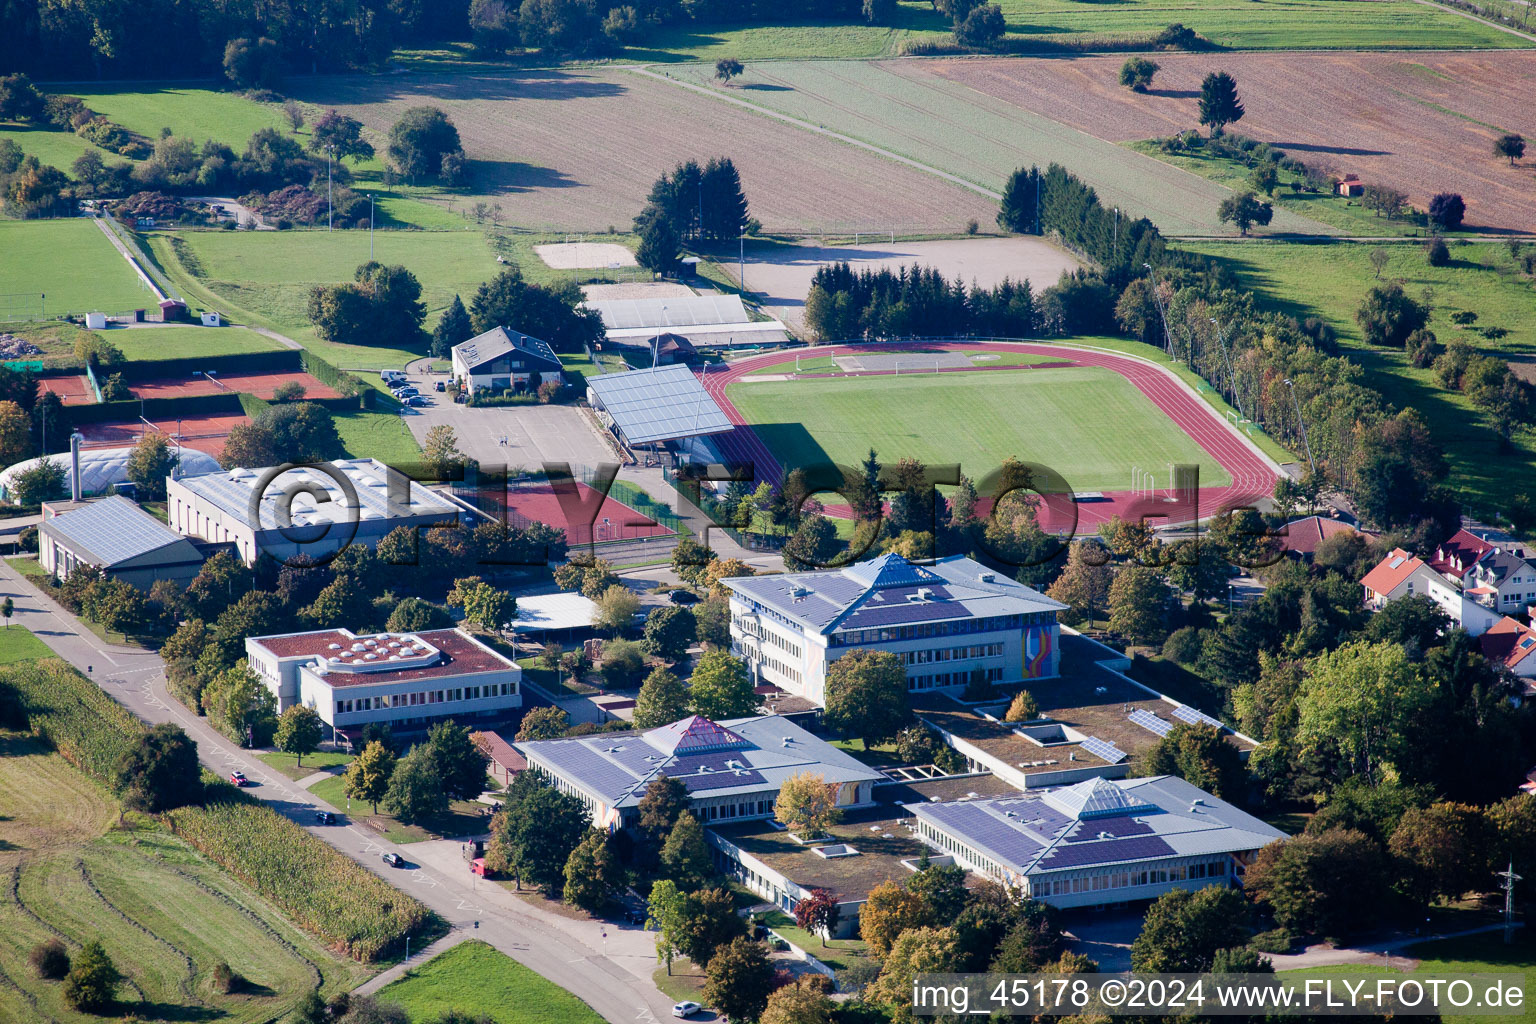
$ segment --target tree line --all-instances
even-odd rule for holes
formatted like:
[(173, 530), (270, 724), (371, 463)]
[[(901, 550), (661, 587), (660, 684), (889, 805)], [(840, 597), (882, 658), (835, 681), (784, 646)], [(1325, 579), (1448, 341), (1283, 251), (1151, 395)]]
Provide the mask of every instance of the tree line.
[(671, 174), (665, 172), (654, 182), (641, 213), (634, 219), (634, 227), (641, 240), (636, 255), (641, 266), (665, 275), (676, 272), (684, 244), (697, 248), (709, 244), (734, 240), (747, 233), (755, 233), (759, 226), (749, 215), (749, 204), (734, 164), (729, 157), (715, 157), (702, 165), (692, 160), (679, 164)]

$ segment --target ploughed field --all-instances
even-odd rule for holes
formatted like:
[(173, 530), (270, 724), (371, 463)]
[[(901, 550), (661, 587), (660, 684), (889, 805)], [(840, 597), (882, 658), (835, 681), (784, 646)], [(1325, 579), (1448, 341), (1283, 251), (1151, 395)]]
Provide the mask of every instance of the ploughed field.
[[(1066, 60), (942, 60), (916, 63), (912, 73), (933, 77), (1114, 143), (1163, 136), (1196, 126), (1200, 81), (1208, 71), (1224, 70), (1235, 77), (1247, 113), (1231, 130), (1279, 147), (1299, 159), (1407, 191), (1411, 203), (1422, 210), (1435, 193), (1453, 190), (1466, 199), (1468, 227), (1536, 231), (1536, 206), (1530, 168), (1492, 155), (1493, 140), (1504, 132), (1536, 137), (1536, 52), (1396, 53), (1158, 53), (1154, 58), (1161, 66), (1150, 92), (1141, 96), (1117, 84), (1122, 55)], [(1278, 214), (1270, 230), (1284, 230)], [(1142, 207), (1156, 221), (1154, 209)]]

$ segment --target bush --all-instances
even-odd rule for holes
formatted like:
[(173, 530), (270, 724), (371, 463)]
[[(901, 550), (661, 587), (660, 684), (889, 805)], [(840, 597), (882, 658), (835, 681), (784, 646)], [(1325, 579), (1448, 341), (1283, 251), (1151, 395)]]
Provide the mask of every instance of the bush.
[(1262, 953), (1279, 954), (1286, 954), (1290, 952), (1295, 941), (1290, 932), (1283, 928), (1277, 928), (1269, 931), (1257, 933), (1251, 937), (1248, 943), (1248, 948)]
[(1182, 665), (1193, 665), (1199, 658), (1204, 645), (1199, 630), (1192, 626), (1186, 626), (1176, 630), (1166, 639), (1162, 648), (1163, 656)]
[(246, 985), (246, 979), (232, 969), (228, 963), (221, 961), (215, 967), (213, 973), (213, 983), (217, 991), (226, 995), (234, 994), (243, 990)]
[(19, 531), (18, 538), (19, 547), (24, 551), (35, 553), (39, 551), (38, 530), (36, 526), (28, 526)]
[(550, 404), (558, 398), (563, 388), (562, 382), (552, 379), (541, 382), (537, 390), (538, 402), (545, 404)]
[(1426, 248), (1427, 260), (1430, 266), (1441, 267), (1448, 265), (1451, 259), (1449, 251), (1444, 239), (1437, 236), (1430, 240)]
[(39, 978), (56, 981), (62, 979), (69, 973), (71, 962), (67, 949), (62, 941), (57, 938), (50, 938), (34, 946), (29, 956), (29, 963)]

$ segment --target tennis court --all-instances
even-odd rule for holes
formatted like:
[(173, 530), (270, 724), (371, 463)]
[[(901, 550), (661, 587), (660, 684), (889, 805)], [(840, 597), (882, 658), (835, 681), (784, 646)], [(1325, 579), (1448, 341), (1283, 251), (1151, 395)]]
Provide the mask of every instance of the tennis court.
[(310, 374), (300, 371), (265, 371), (248, 373), (214, 373), (208, 376), (200, 372), (190, 377), (158, 378), (133, 382), (132, 387), (135, 396), (139, 398), (151, 398), (228, 393), (247, 393), (263, 399), (272, 399), (278, 387), (293, 381), (304, 387), (306, 398), (324, 398), (339, 397), (339, 393)]
[(564, 530), (569, 544), (573, 546), (608, 541), (637, 539), (670, 535), (673, 531), (631, 507), (611, 497), (605, 498), (597, 509), (598, 494), (594, 489), (576, 481), (576, 497), (567, 496), (563, 504), (549, 483), (533, 484), (511, 490), (508, 496), (508, 523), (520, 529), (530, 522), (538, 522)]
[[(242, 414), (197, 414), (174, 419), (153, 420), (154, 427), (173, 439), (179, 437), (182, 444), (218, 457), (222, 452), (230, 430), (234, 425), (248, 423), (248, 418)], [(133, 445), (149, 429), (143, 420), (130, 420), (84, 425), (78, 428), (85, 440), (85, 447), (124, 447)]]
[(86, 376), (82, 375), (74, 376), (39, 378), (39, 394), (46, 392), (57, 394), (64, 405), (82, 405), (96, 403), (96, 397)]

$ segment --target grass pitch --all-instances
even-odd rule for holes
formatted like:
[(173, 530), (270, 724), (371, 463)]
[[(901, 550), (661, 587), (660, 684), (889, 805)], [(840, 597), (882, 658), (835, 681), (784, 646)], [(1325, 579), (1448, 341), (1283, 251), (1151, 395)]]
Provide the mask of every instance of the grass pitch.
[(154, 298), (95, 224), (85, 219), (57, 219), (53, 220), (0, 221), (0, 320), (97, 311), (115, 313), (153, 305)]
[(402, 1004), (413, 1021), (424, 1021), (453, 1008), (472, 1017), (480, 1015), (494, 1016), (498, 1024), (602, 1024), (602, 1018), (583, 1001), (483, 942), (471, 939), (445, 951), (377, 992), (379, 1000)]
[[(732, 384), (727, 395), (786, 469), (828, 460), (855, 467), (873, 446), (885, 464), (909, 455), (929, 464), (959, 464), (966, 474), (978, 479), (1010, 456), (1055, 468), (1075, 490), (1127, 490), (1133, 466), (1161, 473), (1169, 463), (1198, 463), (1202, 487), (1230, 484), (1230, 475), (1122, 376), (1098, 367), (1072, 367), (1061, 369), (905, 375)], [(789, 409), (798, 422), (784, 422)]]

